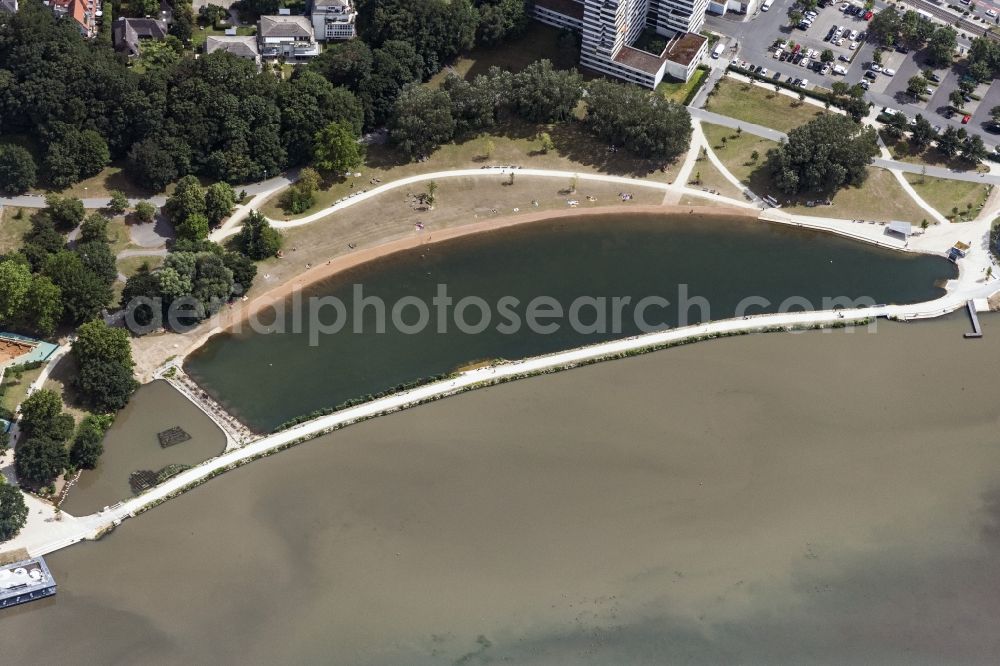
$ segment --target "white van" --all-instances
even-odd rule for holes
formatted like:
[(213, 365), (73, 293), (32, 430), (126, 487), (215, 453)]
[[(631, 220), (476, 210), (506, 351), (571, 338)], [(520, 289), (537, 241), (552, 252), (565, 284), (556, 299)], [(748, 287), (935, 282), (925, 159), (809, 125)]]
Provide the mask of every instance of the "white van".
[(765, 12), (769, 10), (773, 3), (773, 0), (764, 0), (760, 10)]
[(721, 56), (725, 49), (725, 44), (720, 40), (716, 45), (712, 51), (711, 56), (713, 59), (717, 59)]

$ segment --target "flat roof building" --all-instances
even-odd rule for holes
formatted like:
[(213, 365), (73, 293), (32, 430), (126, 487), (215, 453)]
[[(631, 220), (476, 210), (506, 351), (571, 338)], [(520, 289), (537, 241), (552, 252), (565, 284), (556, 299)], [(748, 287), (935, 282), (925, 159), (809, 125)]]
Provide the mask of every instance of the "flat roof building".
[[(686, 81), (690, 78), (698, 62), (707, 50), (707, 39), (695, 33), (703, 26), (708, 0), (679, 0), (535, 0), (533, 16), (541, 22), (560, 28), (578, 31), (582, 34), (580, 64), (589, 69), (653, 89), (667, 76)], [(636, 40), (648, 29), (668, 38), (666, 47), (659, 53), (651, 53), (635, 47)]]
[(351, 0), (313, 0), (311, 16), (315, 36), (318, 41), (352, 40), (356, 35), (356, 25), (357, 13)]
[(0, 566), (0, 608), (6, 608), (50, 596), (56, 593), (57, 586), (43, 558), (26, 559), (12, 564)]
[(291, 60), (311, 58), (319, 54), (319, 48), (315, 39), (313, 26), (310, 20), (303, 16), (280, 15), (276, 16), (260, 16), (258, 32), (258, 41), (261, 58), (283, 58)]

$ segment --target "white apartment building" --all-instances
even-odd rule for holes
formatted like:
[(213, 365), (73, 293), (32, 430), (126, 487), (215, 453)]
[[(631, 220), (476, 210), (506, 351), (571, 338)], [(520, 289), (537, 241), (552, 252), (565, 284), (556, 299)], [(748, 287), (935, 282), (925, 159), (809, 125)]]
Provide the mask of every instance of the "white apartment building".
[[(667, 76), (687, 81), (707, 49), (707, 39), (697, 34), (703, 25), (708, 0), (535, 0), (534, 17), (541, 22), (561, 28), (578, 30), (582, 33), (580, 62), (583, 67), (653, 89)], [(654, 54), (632, 47), (636, 40), (647, 28), (667, 37), (667, 44), (662, 53)]]
[(356, 26), (357, 12), (354, 7), (351, 0), (314, 0), (311, 13), (312, 22), (317, 41), (349, 40), (356, 37)]

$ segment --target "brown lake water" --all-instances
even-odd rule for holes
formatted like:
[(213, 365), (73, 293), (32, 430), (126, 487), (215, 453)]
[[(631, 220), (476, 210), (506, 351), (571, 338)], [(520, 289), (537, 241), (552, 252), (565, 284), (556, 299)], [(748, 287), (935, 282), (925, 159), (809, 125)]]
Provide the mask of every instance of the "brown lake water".
[(667, 663), (987, 664), (1000, 662), (1000, 414), (994, 389), (1000, 372), (1000, 317), (984, 317), (985, 339), (964, 341), (965, 318), (915, 324), (880, 323), (878, 331), (754, 335), (706, 342), (480, 390), (354, 426), (236, 470), (126, 523), (100, 542), (81, 544), (46, 558), (60, 585), (58, 596), (1, 613), (3, 661), (10, 663), (662, 664)]
[[(83, 472), (78, 482), (71, 490), (61, 509), (72, 515), (87, 515), (133, 495), (127, 479), (132, 473), (139, 470), (157, 471), (171, 464), (194, 465), (223, 452), (226, 444), (225, 434), (209, 417), (165, 381), (159, 380), (141, 387), (125, 409), (120, 412), (104, 440), (105, 449), (95, 470)], [(165, 448), (160, 445), (156, 434), (178, 425), (192, 436), (190, 440)]]

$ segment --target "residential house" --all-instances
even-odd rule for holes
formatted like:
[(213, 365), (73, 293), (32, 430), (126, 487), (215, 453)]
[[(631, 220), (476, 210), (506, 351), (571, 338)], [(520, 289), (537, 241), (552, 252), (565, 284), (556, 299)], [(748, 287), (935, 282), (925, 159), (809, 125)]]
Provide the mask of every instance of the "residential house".
[[(707, 51), (707, 39), (696, 33), (704, 23), (708, 0), (535, 0), (532, 13), (537, 20), (559, 28), (575, 30), (582, 34), (580, 60), (581, 65), (591, 70), (654, 89), (667, 76), (687, 81)], [(661, 53), (650, 53), (632, 46), (647, 29), (667, 37), (667, 44)]]
[(280, 15), (276, 16), (261, 16), (258, 29), (258, 41), (261, 57), (266, 59), (281, 58), (291, 61), (310, 58), (319, 54), (319, 47), (315, 40), (313, 26), (309, 19), (303, 16)]
[(357, 14), (351, 0), (313, 0), (311, 15), (315, 36), (318, 41), (346, 40), (353, 39), (356, 35), (356, 29), (355, 25)]
[(144, 41), (165, 39), (168, 33), (168, 24), (164, 21), (148, 18), (128, 18), (122, 17), (115, 21), (113, 27), (113, 42), (116, 50), (125, 54), (130, 58), (137, 58), (140, 54), (140, 44)]
[(212, 35), (207, 38), (205, 45), (205, 53), (209, 54), (219, 51), (225, 51), (237, 57), (252, 61), (260, 70), (261, 64), (261, 59), (256, 36), (225, 35), (224, 36)]
[(83, 36), (89, 38), (94, 37), (97, 33), (97, 19), (101, 14), (101, 5), (99, 0), (45, 0), (45, 4), (49, 7), (56, 17), (74, 21)]

